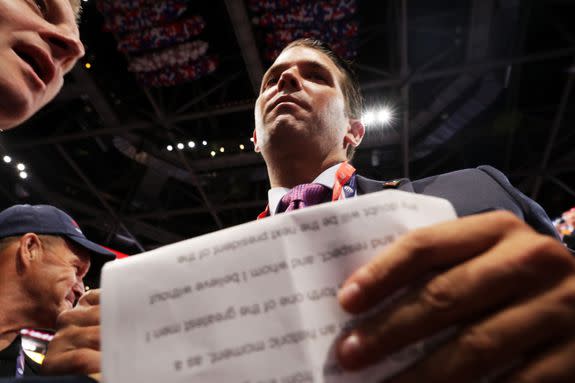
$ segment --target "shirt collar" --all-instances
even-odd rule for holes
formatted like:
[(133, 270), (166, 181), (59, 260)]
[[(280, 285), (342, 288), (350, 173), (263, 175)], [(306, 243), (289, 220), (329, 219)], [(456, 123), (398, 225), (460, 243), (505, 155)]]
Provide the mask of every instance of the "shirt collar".
[[(283, 196), (289, 192), (290, 188), (280, 187), (275, 187), (268, 190), (268, 199), (269, 209), (270, 215), (274, 215), (278, 205)], [(341, 163), (339, 163), (327, 169), (314, 179), (312, 183), (318, 183), (323, 185), (331, 189), (333, 188), (335, 177), (338, 169)]]

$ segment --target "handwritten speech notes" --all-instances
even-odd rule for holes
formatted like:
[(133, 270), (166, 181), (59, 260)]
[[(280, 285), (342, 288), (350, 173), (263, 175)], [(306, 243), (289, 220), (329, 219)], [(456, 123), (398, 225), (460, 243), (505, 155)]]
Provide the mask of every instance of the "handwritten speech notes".
[(388, 190), (334, 203), (325, 204), (252, 222), (157, 249), (135, 257), (107, 264), (102, 275), (102, 341), (104, 378), (108, 383), (141, 382), (187, 383), (192, 381), (253, 383), (352, 382), (377, 381), (390, 376), (416, 360), (435, 339), (410, 346), (376, 366), (357, 373), (348, 373), (339, 368), (334, 356), (334, 343), (358, 318), (348, 315), (339, 307), (336, 297), (339, 285), (357, 268), (408, 230), (442, 221), (456, 218), (453, 208), (446, 200), (392, 190)]

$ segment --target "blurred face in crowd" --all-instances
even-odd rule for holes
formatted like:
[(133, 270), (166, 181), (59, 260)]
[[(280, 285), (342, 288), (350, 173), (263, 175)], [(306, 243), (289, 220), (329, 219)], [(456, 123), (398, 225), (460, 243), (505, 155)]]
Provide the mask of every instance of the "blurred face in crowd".
[(30, 296), (35, 297), (47, 327), (52, 326), (58, 315), (63, 311), (71, 308), (84, 292), (83, 280), (90, 267), (90, 253), (85, 249), (61, 237), (55, 236), (38, 236), (41, 242), (36, 253), (31, 253), (33, 260), (29, 264), (27, 272), (27, 280), (26, 284)]
[(63, 77), (84, 53), (84, 48), (80, 41), (74, 4), (74, 0), (0, 0), (0, 129), (4, 130), (12, 128), (23, 122), (54, 98), (63, 85)]
[(318, 50), (302, 46), (294, 46), (283, 51), (264, 76), (255, 109), (255, 124), (254, 141), (256, 145), (256, 151), (261, 151), (265, 158), (278, 151), (286, 151), (287, 156), (299, 151), (307, 152), (312, 151), (322, 157), (342, 161), (346, 159), (346, 150), (349, 144), (358, 144), (354, 122), (346, 113), (346, 102), (342, 89), (342, 72), (328, 56)]

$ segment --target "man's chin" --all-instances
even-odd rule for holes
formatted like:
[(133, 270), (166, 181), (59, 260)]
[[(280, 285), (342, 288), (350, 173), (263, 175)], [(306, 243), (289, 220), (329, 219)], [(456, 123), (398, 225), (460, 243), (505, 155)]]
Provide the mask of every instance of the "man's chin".
[(40, 109), (30, 95), (29, 95), (22, 92), (18, 94), (12, 94), (12, 98), (0, 100), (0, 128), (4, 131), (18, 127), (34, 115), (34, 113)]
[(68, 310), (73, 309), (74, 305), (75, 304), (66, 299), (60, 306), (60, 313), (61, 313)]

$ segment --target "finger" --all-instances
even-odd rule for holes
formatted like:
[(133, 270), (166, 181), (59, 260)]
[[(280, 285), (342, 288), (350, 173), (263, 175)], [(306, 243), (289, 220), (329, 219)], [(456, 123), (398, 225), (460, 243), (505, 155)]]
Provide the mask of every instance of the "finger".
[(504, 236), (515, 230), (532, 230), (510, 212), (493, 212), (463, 218), (411, 231), (399, 239), (348, 278), (340, 292), (338, 298), (343, 308), (352, 313), (362, 312), (370, 308), (383, 297), (439, 268), (445, 268), (469, 259), (487, 250)]
[(52, 357), (48, 354), (42, 366), (42, 375), (85, 375), (97, 373), (101, 372), (100, 358), (101, 360), (101, 352), (89, 349), (80, 349), (66, 352)]
[(523, 367), (510, 374), (501, 382), (508, 383), (521, 383), (534, 382), (557, 383), (571, 382), (575, 381), (575, 342), (571, 336), (569, 341), (554, 347), (527, 361)]
[(453, 339), (449, 341), (423, 360), (389, 381), (395, 383), (424, 382), (459, 382), (474, 381), (504, 367), (545, 344), (561, 342), (566, 334), (573, 334), (572, 325), (575, 318), (571, 308), (564, 304), (565, 297), (572, 295), (575, 287), (573, 281), (565, 281), (558, 291), (552, 291), (496, 314), (481, 322), (466, 327)]
[(80, 327), (70, 326), (56, 332), (54, 337), (49, 346), (49, 352), (60, 353), (62, 352), (76, 349), (87, 348), (95, 350), (100, 350), (100, 326)]
[[(542, 242), (538, 245), (531, 241), (532, 249), (531, 259), (524, 255), (519, 261), (513, 252), (526, 241), (522, 234), (495, 246), (482, 256), (468, 261), (431, 279), (422, 289), (414, 291), (359, 326), (339, 346), (340, 361), (344, 367), (351, 369), (361, 368), (420, 339), (426, 338), (441, 330), (472, 319), (490, 312), (495, 308), (508, 304), (526, 295), (533, 295), (544, 288), (560, 283), (565, 275), (574, 269), (574, 261), (560, 252), (550, 252), (547, 245), (551, 239), (541, 236), (536, 237)], [(545, 270), (545, 274), (541, 275), (540, 270)], [(524, 265), (527, 258), (529, 266)]]
[(84, 293), (80, 298), (78, 302), (78, 305), (85, 306), (90, 306), (99, 305), (100, 303), (100, 289), (93, 289), (95, 290), (90, 290)]
[(56, 323), (57, 330), (67, 326), (94, 326), (99, 325), (100, 321), (100, 306), (88, 306), (86, 307), (77, 307), (73, 309), (64, 311), (58, 315)]

